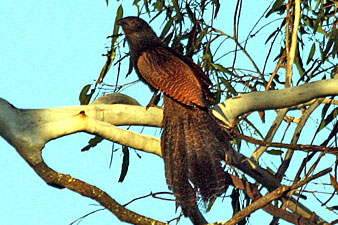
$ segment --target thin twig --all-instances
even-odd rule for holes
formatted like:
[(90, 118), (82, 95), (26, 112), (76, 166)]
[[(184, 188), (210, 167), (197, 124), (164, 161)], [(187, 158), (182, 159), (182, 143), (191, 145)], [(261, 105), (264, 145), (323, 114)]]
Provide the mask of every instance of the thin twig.
[(234, 130), (235, 131), (232, 131), (235, 135), (237, 137), (251, 143), (261, 145), (259, 146), (268, 147), (287, 148), (295, 150), (299, 150), (307, 152), (312, 152), (312, 151), (316, 152), (320, 151), (321, 152), (334, 154), (338, 154), (338, 150), (337, 148), (333, 148), (322, 146), (310, 145), (294, 144), (290, 144), (274, 142), (268, 142), (249, 137), (238, 132)]

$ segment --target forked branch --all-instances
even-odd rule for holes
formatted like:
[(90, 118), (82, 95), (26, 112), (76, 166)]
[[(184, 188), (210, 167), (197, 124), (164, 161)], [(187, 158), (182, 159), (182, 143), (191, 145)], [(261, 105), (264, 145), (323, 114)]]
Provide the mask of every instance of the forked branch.
[[(4, 100), (0, 98), (0, 135), (12, 145), (17, 151), (47, 183), (59, 187), (65, 187), (91, 198), (95, 199), (114, 213), (121, 212), (127, 212), (135, 218), (139, 216), (139, 224), (162, 223), (119, 208), (121, 206), (108, 196), (101, 198), (106, 194), (95, 187), (64, 174), (57, 173), (45, 165), (41, 155), (42, 150), (48, 141), (77, 132), (86, 132), (98, 135), (115, 142), (161, 156), (159, 140), (151, 136), (143, 135), (116, 127), (116, 125), (139, 125), (160, 127), (162, 120), (162, 112), (160, 108), (152, 107), (148, 109), (140, 106), (115, 104), (111, 105), (105, 104), (30, 110), (18, 109)], [(230, 124), (234, 124), (237, 117), (244, 113), (265, 109), (273, 109), (300, 104), (315, 98), (331, 95), (338, 95), (338, 79), (330, 79), (311, 83), (300, 86), (277, 91), (261, 92), (246, 94), (236, 98), (230, 99), (220, 105), (224, 112), (217, 111), (218, 115), (223, 115)], [(254, 162), (238, 152), (230, 150), (231, 159), (229, 163), (252, 177), (271, 191), (281, 186), (279, 181), (267, 171)], [(292, 205), (303, 209), (304, 217), (311, 215), (310, 211), (300, 204)], [(134, 219), (128, 217), (123, 221), (134, 223)], [(115, 214), (120, 218), (126, 218), (119, 214)]]

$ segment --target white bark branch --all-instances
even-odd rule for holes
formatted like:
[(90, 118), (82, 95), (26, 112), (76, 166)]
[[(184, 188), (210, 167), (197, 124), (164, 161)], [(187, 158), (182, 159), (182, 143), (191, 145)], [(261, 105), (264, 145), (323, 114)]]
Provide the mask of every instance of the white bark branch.
[[(141, 106), (116, 104), (111, 105), (105, 104), (96, 104), (84, 106), (63, 107), (46, 109), (17, 109), (5, 100), (0, 99), (0, 135), (16, 148), (21, 155), (29, 162), (35, 164), (42, 160), (41, 155), (36, 149), (42, 149), (47, 142), (62, 136), (82, 131), (99, 135), (109, 140), (138, 149), (160, 155), (160, 147), (159, 140), (153, 137), (115, 127), (119, 125), (138, 125), (160, 127), (162, 120), (162, 109), (157, 107), (146, 108)], [(214, 114), (219, 118), (224, 120), (233, 125), (238, 117), (245, 113), (260, 110), (274, 109), (288, 107), (309, 101), (316, 98), (332, 95), (338, 95), (338, 79), (329, 79), (315, 82), (281, 90), (276, 90), (265, 92), (254, 92), (230, 99), (218, 105), (220, 107), (215, 107)], [(36, 154), (33, 154), (31, 149), (35, 149)]]
[(42, 161), (41, 155), (41, 151), (45, 144), (49, 141), (63, 136), (81, 131), (99, 135), (109, 140), (122, 144), (129, 145), (135, 148), (160, 155), (159, 140), (151, 136), (143, 135), (116, 127), (115, 125), (139, 125), (160, 127), (162, 118), (162, 109), (155, 107), (149, 108), (148, 110), (141, 106), (116, 104), (114, 105), (95, 105), (54, 108), (46, 109), (18, 109), (0, 97), (0, 135), (12, 145), (30, 164), (35, 165)]
[(304, 103), (316, 98), (328, 96), (338, 95), (338, 79), (331, 79), (327, 80), (323, 80), (297, 86), (280, 90), (273, 90), (265, 92), (254, 92), (246, 94), (233, 98), (231, 98), (222, 103), (218, 105), (223, 113), (225, 117), (230, 124), (234, 124), (237, 117), (246, 113), (249, 112), (264, 110), (285, 108)]
[[(28, 110), (24, 109), (18, 109), (6, 101), (0, 98), (0, 135), (11, 144), (26, 161), (33, 167), (43, 161), (41, 156), (41, 152), (44, 146), (48, 141), (70, 134), (78, 132), (86, 132), (99, 135), (109, 140), (161, 156), (160, 143), (158, 139), (151, 136), (143, 135), (116, 127), (116, 125), (139, 125), (160, 127), (162, 122), (162, 109), (155, 107), (147, 108), (140, 106), (115, 104), (111, 105), (105, 104), (96, 104), (85, 106), (61, 107), (57, 108)], [(316, 98), (333, 95), (338, 95), (338, 79), (331, 79), (329, 80), (324, 80), (282, 90), (249, 93), (235, 98), (229, 99), (225, 102), (218, 105), (214, 111), (217, 116), (222, 118), (230, 124), (234, 124), (237, 117), (245, 113), (260, 110), (274, 109), (288, 107), (306, 102)], [(278, 180), (254, 162), (237, 152), (232, 150), (230, 164), (240, 169), (257, 180), (265, 186), (272, 190), (279, 186)], [(298, 209), (306, 210), (303, 214), (310, 215), (310, 211), (298, 203)], [(218, 109), (222, 109), (221, 113)]]

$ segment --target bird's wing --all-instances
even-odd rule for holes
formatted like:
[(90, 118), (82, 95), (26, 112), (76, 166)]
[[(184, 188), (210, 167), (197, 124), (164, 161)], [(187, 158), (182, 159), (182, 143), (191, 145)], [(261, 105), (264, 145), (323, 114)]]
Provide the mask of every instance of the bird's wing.
[(195, 76), (198, 76), (197, 72), (178, 57), (163, 47), (157, 47), (157, 48), (146, 50), (138, 57), (136, 65), (138, 71), (142, 78), (154, 88), (158, 89), (179, 102), (186, 105), (197, 105), (205, 108), (208, 105), (205, 100), (204, 92), (205, 84), (201, 83), (200, 80)]

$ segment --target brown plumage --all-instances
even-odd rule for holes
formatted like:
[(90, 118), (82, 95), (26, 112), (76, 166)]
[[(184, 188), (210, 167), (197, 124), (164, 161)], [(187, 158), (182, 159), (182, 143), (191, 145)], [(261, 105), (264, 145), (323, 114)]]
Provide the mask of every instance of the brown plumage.
[(161, 90), (164, 94), (164, 109), (163, 128), (161, 140), (162, 155), (165, 162), (166, 179), (169, 187), (175, 195), (177, 205), (182, 207), (183, 214), (189, 217), (194, 224), (202, 224), (206, 223), (197, 206), (196, 193), (200, 194), (204, 203), (225, 191), (225, 173), (220, 162), (224, 159), (225, 152), (230, 146), (228, 138), (208, 109), (208, 101), (213, 100), (213, 96), (209, 89), (211, 82), (207, 75), (193, 61), (164, 45), (145, 21), (136, 17), (126, 17), (119, 21), (126, 35), (134, 68), (141, 79), (150, 86), (151, 90)]

